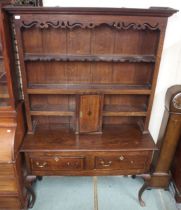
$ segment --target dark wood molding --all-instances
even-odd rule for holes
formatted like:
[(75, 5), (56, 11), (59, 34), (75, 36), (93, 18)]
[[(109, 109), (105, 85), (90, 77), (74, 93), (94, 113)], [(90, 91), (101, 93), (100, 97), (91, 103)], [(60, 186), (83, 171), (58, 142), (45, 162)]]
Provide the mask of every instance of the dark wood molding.
[(131, 30), (129, 29), (136, 30), (150, 30), (152, 31), (159, 30), (159, 23), (154, 24), (156, 25), (151, 25), (150, 23), (146, 23), (146, 22), (142, 24), (135, 23), (115, 22), (106, 23), (108, 22), (97, 23), (93, 23), (77, 22), (62, 21), (47, 21), (43, 22), (37, 21), (28, 22), (22, 21), (20, 27), (26, 29), (33, 28), (31, 27), (36, 27), (42, 29), (53, 28), (58, 29), (56, 28), (67, 29), (74, 29), (78, 28), (87, 29), (91, 29), (102, 26), (105, 26), (117, 29), (118, 30)]
[(151, 7), (147, 9), (143, 9), (125, 8), (104, 8), (78, 7), (50, 7), (36, 7), (32, 8), (26, 7), (19, 7), (7, 6), (3, 8), (11, 14), (61, 14), (76, 15), (74, 14), (83, 15), (114, 15), (137, 16), (166, 17), (168, 17), (172, 15), (177, 12), (179, 11), (171, 8), (159, 7)]
[(66, 54), (68, 55), (50, 54), (25, 54), (24, 58), (26, 62), (27, 61), (63, 61), (65, 62), (70, 61), (91, 62), (116, 62), (114, 63), (123, 62), (137, 63), (141, 62), (150, 63), (154, 63), (155, 61), (155, 56), (153, 55), (75, 55), (77, 54), (73, 55)]

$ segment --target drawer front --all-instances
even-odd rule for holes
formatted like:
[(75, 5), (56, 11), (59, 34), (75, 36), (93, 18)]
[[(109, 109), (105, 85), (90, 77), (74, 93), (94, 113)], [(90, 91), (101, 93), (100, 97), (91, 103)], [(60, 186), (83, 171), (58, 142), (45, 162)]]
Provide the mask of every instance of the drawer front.
[(13, 178), (0, 177), (0, 194), (3, 193), (17, 193), (17, 187), (15, 179)]
[(14, 171), (13, 164), (7, 164), (9, 163), (5, 164), (0, 164), (0, 177), (2, 176), (6, 177), (4, 176), (14, 176)]
[(44, 156), (46, 157), (32, 157), (30, 158), (30, 162), (32, 170), (38, 171), (47, 170), (55, 171), (60, 170), (83, 170), (84, 168), (84, 157), (61, 157), (63, 156), (48, 157)]
[(3, 209), (18, 210), (22, 207), (21, 206), (19, 199), (16, 197), (6, 197), (2, 196), (4, 197), (0, 197), (0, 209), (5, 210)]
[(119, 155), (107, 155), (99, 156), (95, 157), (95, 169), (102, 169), (107, 170), (105, 169), (122, 170), (131, 170), (144, 169), (146, 166), (150, 156), (148, 152), (138, 152), (140, 153), (134, 152), (130, 152), (132, 153), (122, 153)]

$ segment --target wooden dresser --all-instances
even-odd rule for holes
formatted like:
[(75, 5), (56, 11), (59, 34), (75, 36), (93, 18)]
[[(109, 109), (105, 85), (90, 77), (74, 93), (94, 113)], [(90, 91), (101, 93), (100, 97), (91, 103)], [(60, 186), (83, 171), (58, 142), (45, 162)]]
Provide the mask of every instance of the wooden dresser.
[(26, 120), (28, 129), (20, 151), (25, 154), (28, 176), (63, 175), (133, 175), (150, 174), (150, 169), (153, 153), (157, 148), (148, 130), (150, 116), (157, 79), (167, 21), (167, 18), (177, 11), (169, 8), (132, 9), (90, 8), (52, 8), (10, 7), (3, 7), (14, 22), (21, 71)]

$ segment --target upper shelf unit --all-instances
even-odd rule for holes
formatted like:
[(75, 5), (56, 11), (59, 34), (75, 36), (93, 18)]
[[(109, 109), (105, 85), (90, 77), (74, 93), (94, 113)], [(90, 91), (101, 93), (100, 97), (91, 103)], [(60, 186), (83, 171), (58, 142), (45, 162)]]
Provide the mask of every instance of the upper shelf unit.
[[(177, 11), (176, 10), (165, 8), (135, 9), (89, 8), (14, 8), (6, 7), (6, 9), (14, 18), (15, 27), (19, 53), (23, 88), (23, 94), (25, 99), (26, 115), (29, 133), (33, 132), (34, 122), (66, 124), (75, 127), (75, 117), (82, 114), (77, 114), (78, 110), (87, 113), (87, 109), (94, 106), (97, 114), (92, 119), (96, 118), (97, 125), (109, 125), (132, 124), (138, 123), (142, 126), (144, 131), (148, 131), (148, 126), (156, 84), (164, 38), (165, 30), (167, 23), (167, 18)], [(101, 116), (101, 121), (97, 118), (98, 112)], [(77, 109), (69, 109), (73, 105)], [(94, 104), (89, 106), (86, 104)], [(103, 106), (102, 112), (100, 111)]]

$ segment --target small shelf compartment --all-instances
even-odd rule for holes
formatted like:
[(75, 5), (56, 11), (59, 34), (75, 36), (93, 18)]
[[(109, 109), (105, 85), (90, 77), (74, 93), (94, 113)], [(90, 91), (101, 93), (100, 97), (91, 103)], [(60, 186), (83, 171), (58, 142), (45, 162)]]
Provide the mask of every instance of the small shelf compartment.
[[(131, 106), (115, 105), (105, 105), (104, 107), (103, 116), (106, 117), (113, 116), (117, 117), (122, 116), (146, 116), (147, 114), (147, 112), (145, 107)], [(144, 110), (145, 111), (140, 111), (140, 108)]]
[(137, 96), (133, 95), (105, 95), (104, 99), (103, 114), (104, 117), (109, 117), (134, 116), (146, 116), (147, 114), (148, 95), (141, 95)]
[(29, 96), (30, 102), (30, 114), (33, 116), (70, 116), (70, 117), (75, 115), (75, 96), (67, 95), (31, 95)]

